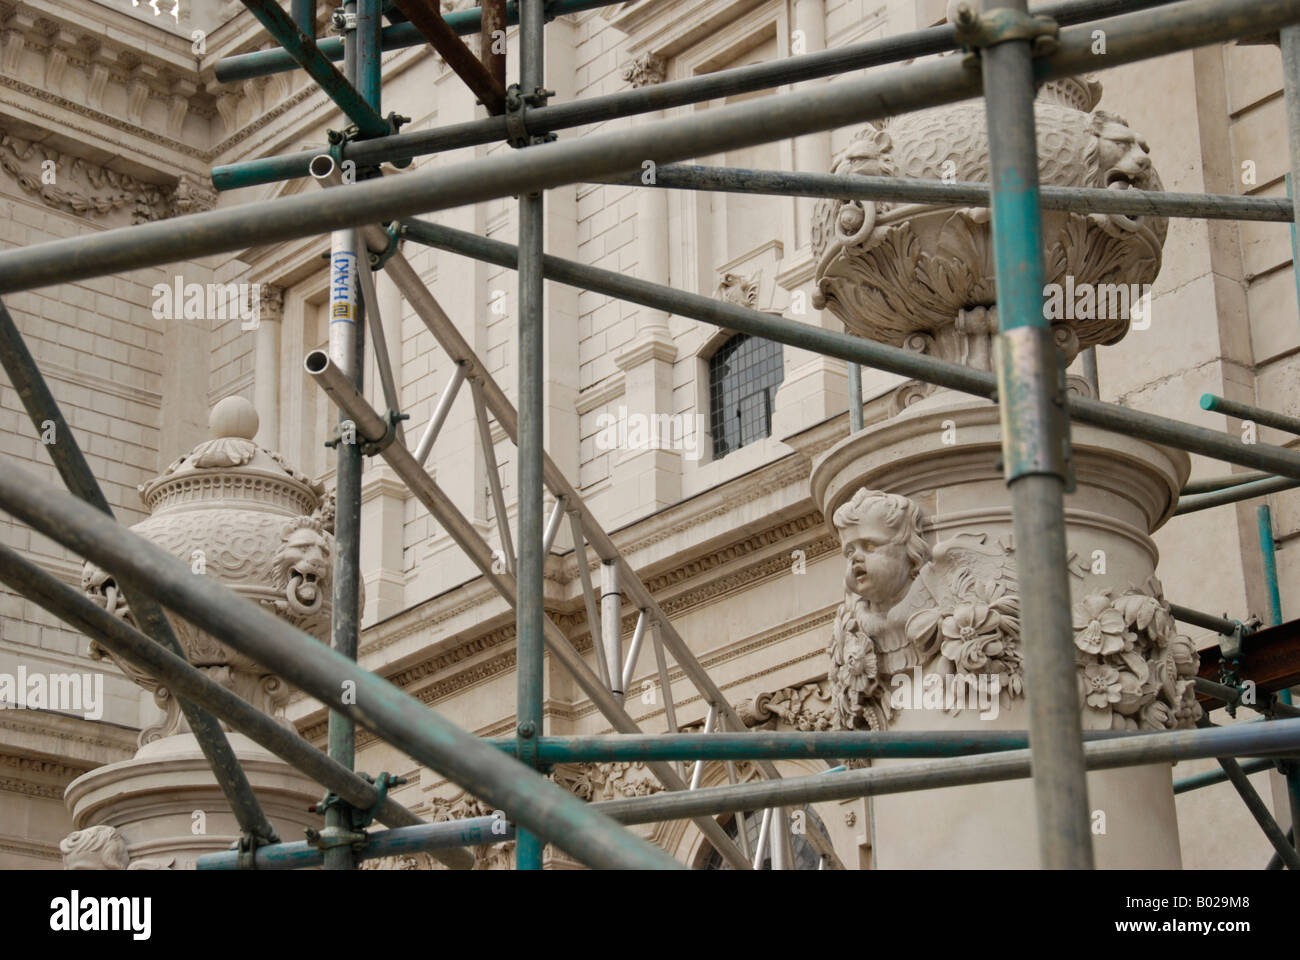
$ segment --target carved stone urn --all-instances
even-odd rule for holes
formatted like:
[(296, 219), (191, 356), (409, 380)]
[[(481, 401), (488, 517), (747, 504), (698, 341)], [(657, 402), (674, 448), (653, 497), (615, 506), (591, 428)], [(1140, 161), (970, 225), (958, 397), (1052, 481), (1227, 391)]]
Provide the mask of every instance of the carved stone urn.
[[(997, 330), (991, 221), (988, 208), (824, 199), (816, 205), (812, 227), (812, 250), (817, 262), (814, 305), (839, 317), (851, 333), (985, 370), (991, 369), (991, 337)], [(1068, 363), (1084, 347), (1118, 342), (1128, 331), (1134, 305), (1159, 271), (1167, 219), (1043, 210), (1046, 280), (1070, 295), (1052, 329)], [(1155, 190), (1163, 189), (1145, 144), (1120, 117), (1094, 109), (1101, 95), (1101, 84), (1088, 78), (1068, 78), (1044, 84), (1035, 107), (1042, 185)], [(983, 109), (964, 102), (912, 113), (863, 128), (833, 162), (833, 173), (989, 183), (989, 149)]]
[[(291, 467), (279, 453), (261, 448), (252, 439), (258, 429), (257, 411), (242, 397), (228, 397), (216, 405), (210, 417), (211, 436), (139, 489), (151, 515), (130, 529), (185, 561), (196, 576), (214, 577), (238, 596), (255, 602), (322, 641), (329, 632), (333, 503), (325, 488)], [(127, 676), (152, 694), (162, 718), (142, 730), (135, 758), (93, 770), (70, 784), (65, 797), (79, 830), (100, 824), (118, 829), (133, 863), (142, 856), (170, 858), (179, 867), (191, 866), (200, 853), (224, 849), (239, 835), (234, 819), (172, 692), (146, 674), (92, 641), (91, 656), (110, 658)], [(183, 619), (168, 612), (168, 620), (190, 663), (205, 675), (282, 723), (290, 691), (283, 679)], [(242, 735), (232, 732), (228, 736), (272, 822), (281, 830), (318, 825), (306, 809), (324, 793), (322, 788)], [(83, 569), (82, 588), (101, 605), (136, 626), (132, 613), (111, 574), (89, 562)]]
[[(897, 390), (896, 415), (849, 436), (813, 461), (811, 494), (843, 545), (845, 596), (829, 639), (829, 681), (838, 727), (885, 730), (1025, 730), (1028, 723), (1011, 505), (1002, 470), (999, 410), (989, 401), (909, 383)], [(1072, 596), (1073, 644), (1084, 730), (1162, 730), (1193, 726), (1199, 715), (1192, 682), (1198, 664), (1195, 646), (1178, 632), (1155, 574), (1158, 554), (1150, 534), (1170, 518), (1191, 463), (1184, 453), (1074, 423), (1070, 432), (1075, 489), (1065, 500)], [(823, 302), (853, 333), (988, 371), (998, 322), (987, 211), (964, 208), (823, 201), (816, 228), (817, 282)], [(873, 863), (879, 868), (1036, 867), (1038, 858), (1032, 783), (1022, 780), (872, 798)], [(1092, 309), (1063, 312), (1053, 327), (1067, 363), (1084, 346), (1117, 342), (1130, 330), (1132, 300), (1120, 311), (1097, 309), (1096, 294), (1150, 283), (1158, 270), (1166, 226), (1162, 220), (1045, 212), (1047, 282), (1094, 293)], [(1086, 79), (1046, 84), (1036, 108), (1042, 183), (1159, 189), (1145, 146), (1119, 118), (1094, 110), (1101, 87)], [(861, 132), (834, 164), (837, 172), (989, 181), (984, 111), (966, 104), (917, 113)], [(1088, 774), (1096, 863), (1102, 867), (1176, 868), (1181, 864), (1169, 764)], [(1090, 392), (1081, 379), (1071, 378), (1071, 390)]]

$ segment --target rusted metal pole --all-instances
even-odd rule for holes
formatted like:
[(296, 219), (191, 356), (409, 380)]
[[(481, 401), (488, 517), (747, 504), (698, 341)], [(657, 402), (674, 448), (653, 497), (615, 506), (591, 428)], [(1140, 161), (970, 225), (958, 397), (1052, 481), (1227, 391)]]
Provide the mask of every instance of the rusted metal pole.
[(496, 84), (504, 90), (506, 82), (506, 31), (507, 21), (506, 0), (483, 0), (480, 37), (480, 60)]
[(459, 36), (443, 19), (435, 0), (395, 0), (395, 5), (442, 57), (493, 115), (503, 114), (505, 107), (505, 91), (503, 82), (495, 78), (486, 65), (479, 60)]

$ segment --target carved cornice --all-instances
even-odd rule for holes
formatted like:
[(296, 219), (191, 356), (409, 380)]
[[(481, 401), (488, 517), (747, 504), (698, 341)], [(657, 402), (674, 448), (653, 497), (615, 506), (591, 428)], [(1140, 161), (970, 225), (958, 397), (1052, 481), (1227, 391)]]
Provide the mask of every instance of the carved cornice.
[(0, 774), (19, 777), (25, 780), (36, 777), (60, 781), (64, 785), (98, 765), (91, 763), (78, 764), (63, 760), (47, 759), (14, 753), (0, 752)]
[(113, 761), (128, 759), (136, 749), (136, 731), (128, 728), (45, 711), (19, 710), (0, 710), (0, 752), (19, 749), (18, 742), (21, 738), (24, 756), (40, 753), (57, 757), (62, 763), (85, 770)]
[(623, 371), (631, 369), (651, 360), (657, 360), (670, 363), (676, 359), (677, 349), (669, 333), (665, 330), (659, 335), (647, 334), (644, 339), (634, 339), (626, 349), (615, 357), (615, 363)]
[[(6, 853), (46, 860), (57, 862), (62, 859), (57, 844), (34, 841), (16, 838), (0, 838), (0, 853)], [(1, 783), (0, 789), (5, 789)]]

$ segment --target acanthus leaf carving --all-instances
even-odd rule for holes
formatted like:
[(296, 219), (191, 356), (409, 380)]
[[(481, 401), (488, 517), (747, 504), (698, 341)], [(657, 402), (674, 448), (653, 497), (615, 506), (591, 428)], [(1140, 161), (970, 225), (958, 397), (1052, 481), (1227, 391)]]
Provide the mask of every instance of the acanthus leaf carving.
[(61, 153), (46, 146), (0, 131), (0, 168), (6, 171), (24, 191), (51, 207), (85, 217), (105, 217), (121, 211), (129, 214), (132, 223), (150, 222), (183, 213), (198, 212), (215, 206), (215, 193), (203, 187), (187, 174), (182, 174), (176, 185), (171, 187), (145, 182), (78, 157)]

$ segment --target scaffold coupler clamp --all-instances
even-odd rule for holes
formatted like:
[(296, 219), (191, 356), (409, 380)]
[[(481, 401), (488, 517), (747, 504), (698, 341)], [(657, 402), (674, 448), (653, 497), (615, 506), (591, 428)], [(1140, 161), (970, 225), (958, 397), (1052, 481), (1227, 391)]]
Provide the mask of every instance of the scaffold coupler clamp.
[(308, 844), (323, 852), (332, 848), (348, 846), (358, 855), (363, 852), (368, 842), (366, 831), (386, 802), (388, 787), (406, 783), (406, 779), (383, 772), (376, 779), (360, 772), (361, 777), (376, 786), (377, 800), (368, 808), (359, 808), (349, 803), (333, 792), (328, 792), (323, 799), (312, 808), (313, 812), (323, 815), (332, 807), (344, 811), (348, 826), (329, 826), (319, 831), (309, 827), (305, 832)]
[(346, 34), (357, 29), (359, 14), (354, 11), (347, 11), (344, 7), (340, 6), (331, 13), (331, 27), (333, 32), (340, 34)]
[(1016, 40), (1030, 40), (1033, 57), (1047, 56), (1055, 52), (1059, 45), (1059, 26), (1052, 18), (1005, 8), (992, 9), (981, 14), (976, 8), (977, 0), (950, 0), (948, 7), (948, 19), (955, 29), (957, 43), (964, 53), (963, 66), (978, 65), (980, 50), (1004, 42)]
[(516, 757), (522, 763), (533, 768), (538, 768), (537, 736), (538, 732), (532, 721), (525, 720), (517, 725), (516, 732)]
[(386, 429), (384, 435), (376, 440), (370, 441), (363, 441), (360, 447), (362, 454), (368, 457), (372, 457), (381, 453), (395, 441), (397, 434), (396, 427), (398, 422), (410, 419), (411, 415), (390, 410), (385, 415)]
[(556, 92), (538, 87), (531, 93), (525, 94), (519, 84), (515, 83), (507, 86), (505, 104), (505, 114), (508, 144), (513, 148), (521, 148), (537, 144), (555, 141), (556, 136), (553, 132), (529, 131), (526, 114), (529, 108), (544, 107), (549, 98), (554, 96)]
[[(1243, 636), (1251, 632), (1258, 622), (1258, 618), (1252, 618), (1246, 622), (1232, 620), (1234, 627), (1231, 633), (1220, 634), (1219, 682), (1239, 690), (1242, 686), (1241, 665), (1241, 645)], [(1229, 715), (1235, 717), (1237, 702), (1226, 704)]]
[(280, 844), (280, 839), (272, 827), (271, 835), (267, 836), (252, 832), (244, 832), (237, 841), (231, 845), (231, 849), (238, 852), (238, 869), (245, 870), (256, 869), (255, 860), (255, 853), (259, 847)]
[(388, 224), (383, 228), (388, 241), (384, 249), (380, 251), (368, 251), (368, 260), (372, 271), (379, 271), (397, 251), (404, 228), (397, 221)]

